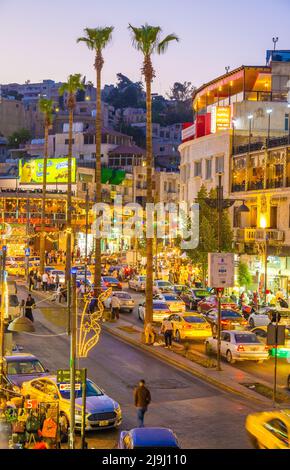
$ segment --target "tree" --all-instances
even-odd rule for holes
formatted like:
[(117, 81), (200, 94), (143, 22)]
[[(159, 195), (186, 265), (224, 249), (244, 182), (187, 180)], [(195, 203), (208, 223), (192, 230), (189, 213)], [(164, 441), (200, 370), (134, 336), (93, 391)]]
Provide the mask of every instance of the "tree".
[(40, 271), (42, 275), (44, 273), (45, 255), (45, 208), (46, 196), (47, 174), (48, 145), (49, 129), (52, 123), (53, 116), (54, 104), (53, 100), (48, 99), (44, 98), (40, 98), (39, 103), (39, 111), (43, 114), (44, 118), (45, 137), (44, 150), (43, 174), (42, 197), (42, 203), (41, 224), (40, 247)]
[(22, 128), (17, 131), (16, 131), (8, 137), (8, 143), (9, 147), (15, 148), (19, 148), (20, 145), (23, 144), (27, 143), (30, 139), (31, 141), (32, 136), (30, 131), (24, 128)]
[[(208, 193), (204, 185), (202, 185), (197, 195), (196, 201), (199, 205), (199, 243), (198, 247), (192, 250), (187, 250), (187, 253), (193, 263), (198, 265), (201, 269), (203, 282), (205, 284), (207, 274), (208, 262), (208, 253), (218, 251), (218, 235), (217, 231), (218, 223), (218, 217), (217, 210), (211, 208), (206, 204), (205, 200), (207, 197), (216, 198), (216, 190), (212, 190)], [(233, 248), (233, 234), (231, 228), (228, 212), (224, 210), (222, 216), (222, 220), (221, 247), (222, 251), (231, 252)]]
[[(152, 56), (156, 51), (159, 55), (165, 53), (170, 42), (179, 40), (175, 34), (171, 34), (160, 40), (162, 30), (158, 25), (157, 27), (146, 24), (139, 27), (135, 27), (129, 24), (129, 29), (132, 35), (133, 46), (143, 54), (143, 65), (141, 71), (145, 78), (146, 90), (146, 179), (147, 189), (146, 200), (147, 204), (153, 202), (152, 183), (152, 168), (154, 165), (152, 151), (152, 105), (151, 86), (155, 73), (152, 63)], [(153, 315), (152, 305), (153, 303), (153, 239), (148, 237), (146, 249), (147, 256), (146, 275), (146, 309), (144, 325), (152, 321)]]
[(249, 289), (252, 283), (252, 275), (251, 275), (247, 264), (243, 262), (240, 261), (238, 265), (238, 282), (240, 287), (245, 287), (247, 291)]
[(140, 107), (145, 108), (145, 102), (143, 86), (142, 82), (132, 82), (129, 78), (119, 72), (117, 75), (117, 86), (113, 87), (104, 100), (116, 108), (136, 107)]
[[(101, 177), (101, 137), (102, 127), (101, 104), (101, 73), (104, 65), (103, 52), (105, 48), (111, 41), (114, 28), (112, 25), (108, 27), (88, 28), (84, 29), (85, 36), (77, 39), (77, 42), (83, 42), (87, 45), (88, 49), (94, 51), (95, 55), (95, 60), (94, 65), (96, 73), (96, 170), (95, 174), (96, 186), (96, 202), (101, 204), (102, 200), (101, 188), (102, 190)], [(101, 239), (96, 235), (95, 244), (95, 266), (94, 281), (97, 296), (101, 293)]]
[(67, 95), (66, 103), (69, 113), (69, 127), (68, 150), (68, 174), (67, 197), (67, 225), (66, 248), (66, 281), (68, 285), (68, 306), (70, 302), (71, 266), (71, 262), (72, 244), (71, 240), (72, 224), (72, 151), (73, 129), (73, 116), (76, 104), (76, 95), (79, 89), (84, 89), (84, 86), (81, 80), (81, 74), (71, 74), (68, 78), (67, 82), (62, 84), (59, 90), (60, 96)]
[(192, 101), (192, 99), (193, 93), (196, 88), (193, 86), (191, 82), (186, 82), (186, 81), (182, 83), (178, 82), (175, 82), (167, 95), (170, 100), (175, 100), (179, 102)]

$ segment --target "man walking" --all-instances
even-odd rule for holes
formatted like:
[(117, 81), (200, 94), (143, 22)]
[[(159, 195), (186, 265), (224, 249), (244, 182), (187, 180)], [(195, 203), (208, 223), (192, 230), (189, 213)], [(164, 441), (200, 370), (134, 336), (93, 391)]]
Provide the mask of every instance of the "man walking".
[(120, 303), (120, 301), (118, 297), (113, 294), (111, 299), (112, 317), (113, 321), (115, 318), (119, 319)]
[(42, 276), (42, 283), (43, 291), (47, 291), (48, 283), (48, 275), (45, 271)]
[(34, 318), (32, 312), (33, 307), (35, 307), (35, 301), (32, 297), (31, 294), (29, 294), (25, 303), (25, 317), (29, 319), (29, 320), (33, 322), (34, 320)]
[(165, 319), (162, 324), (161, 329), (161, 333), (164, 333), (165, 344), (165, 348), (171, 349), (172, 344), (172, 340), (173, 330), (172, 324), (169, 320)]
[(145, 385), (145, 380), (141, 379), (138, 386), (135, 390), (134, 393), (134, 399), (135, 405), (137, 409), (137, 416), (138, 426), (140, 427), (144, 427), (144, 416), (146, 412), (151, 401), (151, 395), (149, 390)]

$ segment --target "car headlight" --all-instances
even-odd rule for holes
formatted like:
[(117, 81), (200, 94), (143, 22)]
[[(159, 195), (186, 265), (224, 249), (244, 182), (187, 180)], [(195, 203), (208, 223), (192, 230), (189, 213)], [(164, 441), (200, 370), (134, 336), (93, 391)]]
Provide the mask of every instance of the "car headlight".
[(121, 414), (121, 409), (120, 405), (116, 403), (114, 407), (114, 410), (117, 414)]

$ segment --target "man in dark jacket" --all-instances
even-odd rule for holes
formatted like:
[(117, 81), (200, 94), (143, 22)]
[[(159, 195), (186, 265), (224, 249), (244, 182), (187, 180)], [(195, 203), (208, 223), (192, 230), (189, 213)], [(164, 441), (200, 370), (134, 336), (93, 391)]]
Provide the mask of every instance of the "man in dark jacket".
[(137, 409), (137, 418), (139, 427), (144, 427), (144, 416), (146, 412), (151, 401), (151, 396), (150, 391), (146, 388), (145, 384), (145, 380), (141, 379), (138, 386), (135, 390), (134, 393), (134, 399), (135, 405)]

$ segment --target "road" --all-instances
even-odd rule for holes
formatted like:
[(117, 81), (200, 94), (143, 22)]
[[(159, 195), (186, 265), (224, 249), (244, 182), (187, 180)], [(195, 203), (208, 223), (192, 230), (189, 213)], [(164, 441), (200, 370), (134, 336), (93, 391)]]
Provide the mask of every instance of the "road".
[[(245, 417), (248, 413), (258, 410), (254, 405), (225, 393), (184, 372), (180, 371), (125, 343), (103, 332), (98, 344), (90, 353), (89, 358), (80, 361), (80, 367), (88, 367), (88, 375), (92, 379), (111, 396), (120, 403), (123, 411), (123, 421), (121, 429), (136, 427), (136, 413), (132, 402), (133, 388), (141, 377), (145, 379), (152, 394), (152, 402), (145, 420), (147, 426), (167, 426), (175, 431), (183, 448), (249, 448), (244, 426)], [(35, 354), (51, 370), (68, 366), (69, 343), (67, 336), (52, 336), (55, 327), (54, 323), (65, 325), (65, 319), (59, 320), (63, 313), (51, 302), (44, 301), (34, 313), (36, 332), (32, 334), (18, 333), (14, 340), (27, 351)], [(108, 430), (90, 433), (87, 439), (90, 447), (105, 448), (112, 448), (116, 445), (119, 431)], [(20, 286), (19, 298), (25, 298), (26, 291)], [(32, 293), (37, 302), (40, 298), (37, 293)]]

